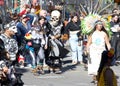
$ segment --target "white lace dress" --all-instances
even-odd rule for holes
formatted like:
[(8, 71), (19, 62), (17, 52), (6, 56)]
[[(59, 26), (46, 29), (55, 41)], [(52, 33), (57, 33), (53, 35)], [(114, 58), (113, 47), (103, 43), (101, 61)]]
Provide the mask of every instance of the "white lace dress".
[(93, 75), (97, 75), (97, 73), (101, 59), (101, 55), (102, 53), (105, 49), (105, 36), (103, 32), (95, 31), (92, 35), (92, 44), (90, 46), (90, 59), (88, 63), (88, 74)]

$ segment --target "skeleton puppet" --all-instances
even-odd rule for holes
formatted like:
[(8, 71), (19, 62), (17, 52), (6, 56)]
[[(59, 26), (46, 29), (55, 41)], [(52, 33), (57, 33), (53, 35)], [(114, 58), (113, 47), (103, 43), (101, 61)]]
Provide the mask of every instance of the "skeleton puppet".
[(60, 15), (61, 15), (59, 11), (57, 10), (55, 10), (51, 12), (51, 19), (50, 23), (52, 27), (51, 32), (52, 30), (52, 34), (55, 38), (59, 38), (59, 37), (61, 34), (61, 30), (63, 26), (62, 22), (60, 20)]
[[(50, 24), (52, 28), (51, 28), (51, 34), (50, 34), (51, 39), (54, 39), (54, 40), (51, 40), (52, 45), (56, 46), (56, 47), (53, 48), (57, 48), (58, 46), (57, 46), (58, 43), (59, 45), (63, 46), (62, 43), (59, 41), (59, 39), (61, 35), (61, 31), (63, 26), (63, 23), (60, 21), (60, 16), (61, 15), (60, 12), (58, 10), (55, 10), (51, 12), (51, 21), (50, 21)], [(55, 51), (57, 51), (57, 52), (55, 52), (55, 56), (59, 56), (59, 49), (55, 49)], [(53, 50), (54, 50), (54, 49)], [(58, 51), (57, 50), (58, 50)]]
[(60, 12), (57, 10), (55, 10), (51, 12), (51, 21), (49, 22), (51, 26), (51, 28), (50, 39), (51, 37), (50, 42), (51, 45), (49, 46), (52, 46), (51, 49), (49, 56), (51, 57), (51, 61), (52, 59), (52, 57), (57, 57), (57, 61), (56, 59), (52, 61), (55, 62), (54, 63), (50, 65), (48, 63), (49, 67), (49, 70), (52, 68), (53, 71), (60, 72), (60, 67), (55, 68), (57, 67), (53, 68), (53, 67), (57, 62), (60, 66), (61, 64), (61, 62), (59, 62), (61, 57), (61, 55), (60, 48), (64, 46), (62, 44), (59, 40), (61, 35), (61, 30), (63, 26), (62, 22), (60, 20)]

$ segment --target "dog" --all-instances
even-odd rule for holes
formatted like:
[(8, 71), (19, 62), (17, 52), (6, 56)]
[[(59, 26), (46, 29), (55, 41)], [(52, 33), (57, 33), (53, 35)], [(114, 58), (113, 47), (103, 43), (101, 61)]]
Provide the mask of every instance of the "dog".
[(48, 72), (51, 73), (61, 73), (62, 61), (60, 57), (54, 56), (50, 56), (46, 59), (46, 63), (48, 66)]
[(43, 65), (37, 65), (36, 68), (33, 69), (32, 72), (34, 75), (44, 74), (43, 67)]

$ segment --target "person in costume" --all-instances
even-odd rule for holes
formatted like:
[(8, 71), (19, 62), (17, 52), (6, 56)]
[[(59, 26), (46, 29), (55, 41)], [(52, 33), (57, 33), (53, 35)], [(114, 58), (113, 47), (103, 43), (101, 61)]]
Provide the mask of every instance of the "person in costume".
[(17, 41), (12, 37), (16, 34), (14, 33), (17, 33), (17, 29), (14, 23), (11, 22), (5, 25), (4, 26), (4, 30), (5, 28), (4, 34), (3, 32), (0, 36), (0, 39), (2, 39), (4, 43), (5, 49), (9, 54), (10, 56), (10, 60), (12, 63), (16, 61), (16, 55), (18, 51), (18, 46)]
[(17, 42), (13, 37), (17, 31), (17, 29), (14, 23), (10, 22), (10, 23), (4, 25), (4, 30), (5, 28), (4, 34), (3, 32), (0, 36), (1, 43), (0, 41), (0, 47), (2, 47), (2, 50), (0, 50), (0, 70), (4, 70), (2, 71), (6, 74), (4, 74), (4, 78), (7, 78), (5, 79), (10, 80), (11, 85), (14, 86), (15, 82), (16, 84), (17, 76), (15, 76), (15, 71), (16, 73), (15, 68), (16, 67), (14, 67), (16, 63), (17, 57), (18, 47)]
[(90, 35), (89, 34), (87, 46), (87, 51), (89, 54), (88, 69), (88, 74), (93, 75), (93, 82), (95, 82), (98, 69), (99, 65), (100, 65), (101, 57), (101, 53), (105, 50), (106, 50), (105, 44), (106, 46), (107, 44), (107, 49), (110, 50), (111, 46), (109, 42), (109, 38), (106, 30), (104, 26), (102, 21), (100, 20), (99, 20), (95, 22), (94, 28)]
[(59, 58), (60, 62), (56, 62), (59, 64), (60, 64), (60, 66), (54, 67), (53, 66), (55, 64), (56, 64), (55, 62), (52, 66), (52, 68), (47, 62), (48, 62), (48, 58), (46, 58), (46, 62), (48, 64), (49, 68), (49, 72), (60, 73), (62, 72), (60, 68), (61, 68), (61, 63), (61, 58), (64, 58), (68, 52), (69, 51), (65, 49), (62, 42), (61, 43), (60, 37), (61, 39), (61, 34), (63, 27), (63, 23), (62, 23), (60, 18), (61, 14), (58, 10), (53, 10), (51, 13), (51, 18), (50, 22), (49, 22), (51, 26), (51, 30), (49, 35), (49, 39), (50, 38), (48, 42), (49, 42), (49, 48), (47, 49), (51, 49), (48, 51), (50, 52), (49, 57), (55, 58), (56, 56), (58, 61)]
[(97, 78), (97, 82), (98, 80), (97, 86), (117, 86), (117, 81), (114, 71), (110, 68), (112, 60), (114, 56), (114, 49), (112, 48), (108, 51), (104, 51), (102, 52), (102, 56), (99, 68)]

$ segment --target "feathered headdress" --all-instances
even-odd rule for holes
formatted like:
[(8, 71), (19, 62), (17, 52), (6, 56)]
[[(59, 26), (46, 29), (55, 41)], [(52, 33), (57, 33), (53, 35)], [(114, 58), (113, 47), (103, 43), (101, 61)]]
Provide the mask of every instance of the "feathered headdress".
[[(115, 0), (85, 0), (85, 5), (83, 6), (80, 2), (80, 9), (79, 9), (82, 14), (84, 13), (85, 17), (86, 16), (81, 22), (82, 33), (85, 34), (90, 34), (90, 33), (93, 29), (95, 25), (94, 25), (97, 20), (99, 20), (103, 22), (105, 28), (109, 35), (111, 35), (110, 26), (109, 22), (101, 16), (100, 15), (101, 13), (109, 7), (111, 6), (114, 1)], [(106, 3), (108, 4), (105, 4)]]
[(103, 24), (105, 28), (109, 35), (111, 35), (112, 34), (110, 28), (110, 23), (105, 19), (100, 16), (101, 15), (95, 14), (90, 14), (84, 18), (81, 22), (82, 33), (84, 34), (88, 34), (87, 35), (91, 33), (91, 32), (94, 28), (96, 21), (98, 21), (98, 20), (102, 21)]
[(114, 0), (84, 0), (84, 4), (81, 4), (80, 2), (80, 6), (79, 10), (82, 14), (83, 12), (85, 16), (86, 16), (90, 14), (100, 14), (108, 8), (114, 3)]

